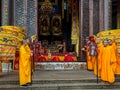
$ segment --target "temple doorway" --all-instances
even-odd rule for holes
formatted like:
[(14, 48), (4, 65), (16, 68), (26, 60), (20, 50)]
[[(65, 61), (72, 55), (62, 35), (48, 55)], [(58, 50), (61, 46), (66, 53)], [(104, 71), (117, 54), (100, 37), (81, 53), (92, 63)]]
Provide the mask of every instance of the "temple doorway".
[(38, 32), (37, 30), (38, 41), (41, 43), (43, 50), (42, 54), (43, 53), (53, 53), (62, 54), (71, 53), (71, 55), (73, 55), (77, 56), (75, 46), (75, 44), (73, 44), (71, 39), (72, 31), (72, 9), (69, 4), (70, 2), (71, 4), (71, 0), (70, 1), (68, 0), (62, 0), (64, 1), (58, 0), (38, 0)]

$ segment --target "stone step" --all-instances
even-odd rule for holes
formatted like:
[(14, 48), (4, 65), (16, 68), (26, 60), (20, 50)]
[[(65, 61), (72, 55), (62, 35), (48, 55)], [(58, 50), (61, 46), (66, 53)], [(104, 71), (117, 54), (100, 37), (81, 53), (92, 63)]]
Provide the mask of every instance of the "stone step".
[(37, 71), (33, 74), (32, 83), (33, 83), (32, 86), (27, 87), (29, 88), (24, 88), (19, 86), (19, 77), (18, 73), (14, 72), (8, 73), (10, 74), (5, 73), (1, 74), (0, 77), (0, 90), (81, 90), (86, 89), (84, 90), (92, 89), (96, 89), (94, 90), (98, 89), (100, 90), (101, 89), (119, 89), (120, 87), (120, 76), (116, 76), (116, 80), (114, 84), (110, 85), (109, 85), (105, 83), (103, 83), (99, 78), (99, 83), (95, 82), (97, 81), (95, 76), (94, 76), (93, 72), (85, 71), (86, 70), (82, 70), (80, 71)]
[[(85, 82), (85, 84), (88, 83), (86, 84), (93, 83), (97, 83), (97, 79), (90, 79), (76, 80), (35, 80), (33, 79), (32, 83), (35, 84), (61, 84), (66, 83), (64, 84), (78, 83), (84, 84)], [(9, 85), (7, 84), (12, 85), (18, 85), (19, 83), (19, 81), (17, 80), (1, 80), (0, 83), (0, 85)], [(120, 82), (120, 77), (116, 77), (115, 83), (116, 83)], [(98, 80), (98, 84), (102, 82), (99, 78)]]
[[(27, 89), (28, 90), (73, 90), (88, 89), (119, 89), (120, 87), (120, 82), (116, 82), (118, 83), (115, 83), (111, 85), (106, 84), (102, 83), (97, 83), (99, 84), (95, 83), (77, 83), (63, 84), (65, 83), (61, 84), (33, 84), (32, 86), (28, 86)], [(20, 90), (18, 89), (23, 90), (27, 88), (20, 87), (19, 85), (0, 85), (0, 90), (8, 90), (6, 89), (13, 90)]]

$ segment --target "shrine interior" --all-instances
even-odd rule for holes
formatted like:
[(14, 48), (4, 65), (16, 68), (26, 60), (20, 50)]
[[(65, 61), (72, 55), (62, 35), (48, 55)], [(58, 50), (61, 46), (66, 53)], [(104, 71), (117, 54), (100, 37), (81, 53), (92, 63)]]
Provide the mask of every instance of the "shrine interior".
[[(71, 41), (71, 37), (72, 21), (72, 15), (71, 11), (72, 13), (71, 7), (67, 7), (68, 3), (66, 2), (64, 2), (64, 6), (61, 5), (63, 5), (61, 1), (62, 0), (50, 0), (54, 9), (53, 12), (50, 13), (41, 13), (41, 11), (42, 0), (38, 0), (38, 38), (40, 42), (41, 40), (42, 46), (45, 49), (49, 49), (51, 53), (52, 52), (59, 52), (57, 46), (58, 45), (63, 45), (64, 51), (60, 51), (63, 52), (74, 52), (74, 46)], [(44, 10), (42, 11), (43, 12), (44, 12)], [(45, 28), (44, 26), (45, 24)]]

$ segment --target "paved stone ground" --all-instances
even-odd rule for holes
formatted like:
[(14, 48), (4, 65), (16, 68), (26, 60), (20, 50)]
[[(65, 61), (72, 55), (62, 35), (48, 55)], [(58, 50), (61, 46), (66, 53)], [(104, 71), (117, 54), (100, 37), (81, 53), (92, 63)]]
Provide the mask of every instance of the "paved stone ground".
[[(96, 90), (100, 90), (103, 89), (107, 90), (112, 89), (118, 90), (119, 87), (120, 89), (120, 77), (117, 77), (118, 80), (112, 85), (108, 86), (110, 85), (104, 83), (99, 80), (99, 83), (96, 83), (96, 77), (93, 73), (93, 71), (81, 70), (69, 70), (67, 71), (63, 70), (65, 71), (59, 70), (60, 71), (55, 70), (53, 71), (47, 70), (49, 71), (36, 70), (33, 75), (32, 80), (33, 78), (33, 83), (32, 87), (30, 87), (26, 90), (84, 90), (82, 89), (86, 90), (90, 90), (88, 89), (94, 90), (92, 89)], [(19, 89), (19, 85), (18, 80), (19, 82), (19, 72), (15, 71), (13, 72), (11, 72), (7, 73), (9, 72), (0, 73), (0, 89), (1, 90), (1, 88), (11, 88), (12, 86), (12, 89), (2, 89), (3, 90), (16, 90), (16, 88), (17, 88), (20, 90), (24, 90), (24, 89)], [(7, 84), (3, 85), (5, 84), (3, 83), (9, 83)], [(87, 87), (88, 86), (90, 87)]]
[[(83, 70), (75, 71), (38, 71), (38, 70), (34, 72), (33, 75), (33, 80), (75, 80), (90, 79), (94, 79), (97, 77), (94, 76), (92, 71)], [(14, 81), (19, 80), (19, 75), (18, 71), (13, 71), (15, 72), (11, 72), (7, 73), (9, 72), (0, 73), (0, 81), (4, 81), (2, 80), (7, 81), (5, 80), (9, 81), (8, 80), (12, 81), (10, 80)]]

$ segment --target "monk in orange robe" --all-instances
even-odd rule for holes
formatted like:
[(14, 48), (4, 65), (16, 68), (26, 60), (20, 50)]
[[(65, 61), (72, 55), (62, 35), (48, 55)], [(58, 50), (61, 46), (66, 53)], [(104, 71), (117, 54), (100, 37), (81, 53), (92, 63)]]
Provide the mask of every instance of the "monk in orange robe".
[(84, 47), (87, 48), (85, 50), (86, 54), (87, 64), (87, 69), (89, 70), (93, 70), (93, 68), (92, 61), (91, 61), (88, 49), (88, 46)]
[(117, 58), (116, 62), (116, 66), (115, 73), (116, 75), (120, 75), (120, 53), (118, 53), (116, 57)]
[(108, 41), (109, 43), (109, 47), (112, 49), (110, 50), (112, 53), (112, 58), (115, 62), (113, 64), (112, 62), (112, 67), (115, 74), (116, 65), (116, 46), (115, 42), (112, 41), (114, 40), (109, 39)]
[(25, 41), (27, 42), (24, 42), (23, 46), (22, 44), (20, 48), (20, 53), (19, 66), (19, 72), (20, 84), (21, 86), (25, 86), (29, 84), (27, 83), (31, 83), (31, 61), (30, 57), (31, 53), (29, 45), (29, 40)]
[[(101, 54), (101, 50), (103, 47), (103, 45), (101, 39), (98, 37), (96, 41), (97, 45), (98, 55), (96, 60), (95, 61), (94, 70), (94, 74), (98, 76), (99, 78), (100, 76), (100, 66), (101, 68), (100, 64), (101, 60), (100, 61), (101, 57), (100, 58)], [(97, 70), (98, 70), (98, 71), (97, 72)]]
[(116, 66), (115, 73), (116, 75), (120, 75), (120, 50), (116, 48)]
[(111, 51), (111, 46), (110, 48), (109, 44), (107, 40), (104, 40), (103, 43), (104, 46), (101, 51), (101, 80), (106, 81), (104, 82), (113, 83), (115, 80), (114, 71), (112, 67), (112, 64), (116, 62), (116, 60), (112, 55), (113, 53)]
[(97, 52), (98, 54), (97, 49), (97, 45), (95, 41), (94, 36), (90, 36), (89, 39), (90, 40), (89, 47), (88, 46), (89, 50), (88, 48), (90, 59), (89, 60), (91, 61), (92, 65), (92, 70), (94, 70), (95, 62), (97, 58)]
[(86, 44), (84, 49), (83, 47), (83, 51), (87, 52), (86, 53), (87, 65), (87, 70), (93, 70), (93, 67), (91, 59), (90, 61), (89, 48), (89, 44), (90, 42), (87, 36), (86, 40)]

